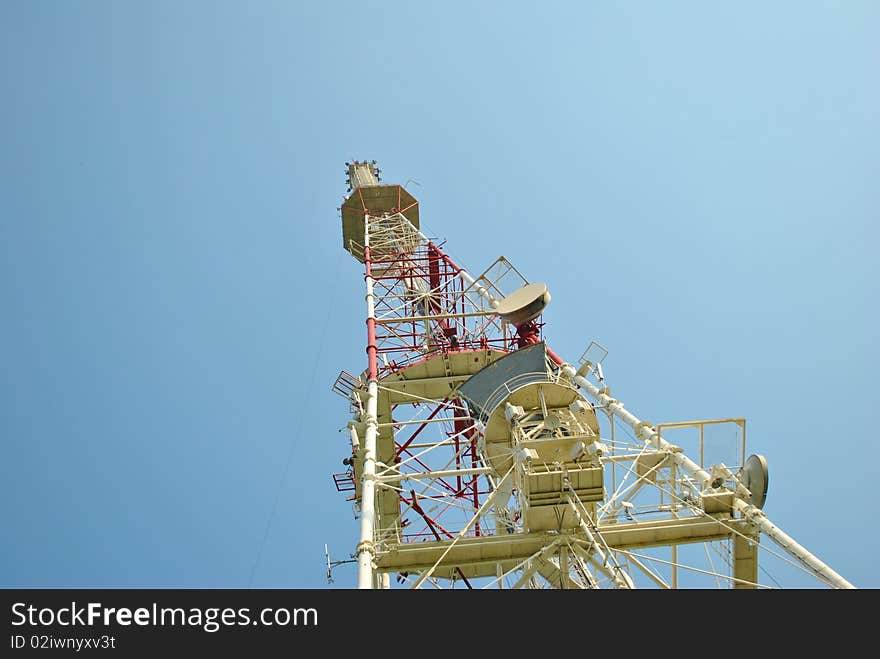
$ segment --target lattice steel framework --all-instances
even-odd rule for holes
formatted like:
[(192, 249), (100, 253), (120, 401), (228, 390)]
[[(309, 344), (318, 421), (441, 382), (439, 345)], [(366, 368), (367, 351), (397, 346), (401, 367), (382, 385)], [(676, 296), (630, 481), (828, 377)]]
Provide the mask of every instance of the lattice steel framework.
[[(346, 472), (333, 475), (337, 488), (356, 502), (362, 525), (356, 554), (359, 587), (390, 587), (391, 580), (414, 587), (447, 585), (583, 588), (653, 586), (680, 587), (682, 571), (733, 587), (759, 587), (757, 556), (759, 548), (834, 587), (852, 586), (769, 521), (744, 483), (745, 419), (729, 419), (655, 425), (638, 419), (611, 395), (597, 362), (584, 355), (578, 367), (567, 364), (543, 343), (540, 316), (514, 324), (499, 314), (501, 300), (528, 282), (503, 256), (474, 278), (419, 229), (418, 202), (400, 186), (380, 184), (374, 163), (349, 163), (350, 194), (342, 207), (344, 247), (364, 266), (367, 314), (367, 368), (357, 375), (342, 371), (332, 388), (350, 402), (350, 454), (345, 458)], [(704, 431), (725, 424), (739, 432), (736, 457), (712, 465), (704, 446)], [(699, 464), (666, 436), (685, 427), (699, 430)], [(695, 546), (705, 550), (706, 569), (694, 565)], [(770, 538), (782, 553), (759, 542), (761, 534)]]

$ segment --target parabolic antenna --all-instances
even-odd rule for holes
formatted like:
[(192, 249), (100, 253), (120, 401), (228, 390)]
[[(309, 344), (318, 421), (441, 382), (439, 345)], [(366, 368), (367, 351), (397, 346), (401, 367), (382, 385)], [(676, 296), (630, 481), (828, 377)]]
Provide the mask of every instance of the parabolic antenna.
[(520, 288), (504, 298), (494, 310), (504, 321), (513, 324), (520, 324), (533, 319), (540, 315), (551, 299), (547, 286), (543, 283), (531, 283)]
[(767, 461), (762, 455), (752, 454), (746, 461), (740, 473), (740, 479), (742, 483), (751, 493), (750, 503), (760, 509), (764, 506), (768, 489), (769, 478)]

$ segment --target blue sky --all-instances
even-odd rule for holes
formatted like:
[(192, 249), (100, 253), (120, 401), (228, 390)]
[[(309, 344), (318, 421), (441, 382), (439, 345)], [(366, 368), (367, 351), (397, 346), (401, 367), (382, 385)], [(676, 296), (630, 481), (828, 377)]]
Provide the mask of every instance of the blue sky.
[[(749, 450), (766, 454), (771, 470), (767, 515), (857, 585), (880, 587), (872, 551), (879, 538), (870, 507), (880, 451), (871, 433), (877, 409), (878, 228), (880, 5), (873, 2), (479, 3), (111, 2), (5, 2), (0, 5), (0, 298), (3, 310), (0, 396), (0, 586), (324, 586), (323, 544), (340, 558), (353, 551), (358, 525), (329, 477), (346, 453), (347, 406), (328, 389), (341, 368), (356, 372), (364, 366), (363, 292), (360, 266), (342, 249), (338, 208), (345, 190), (344, 161), (377, 158), (388, 182), (410, 182), (429, 234), (447, 239), (450, 255), (476, 273), (503, 253), (531, 280), (548, 282), (553, 295), (544, 334), (556, 351), (573, 360), (593, 338), (611, 349), (604, 368), (613, 392), (637, 415), (655, 422), (733, 416), (749, 418)], [(342, 566), (335, 585), (353, 585), (354, 569)]]

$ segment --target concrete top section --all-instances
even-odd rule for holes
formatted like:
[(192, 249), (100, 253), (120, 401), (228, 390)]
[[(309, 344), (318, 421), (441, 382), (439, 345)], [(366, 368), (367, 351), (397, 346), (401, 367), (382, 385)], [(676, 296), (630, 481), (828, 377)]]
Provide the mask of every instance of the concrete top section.
[(355, 161), (351, 163), (347, 163), (347, 169), (349, 190), (353, 190), (360, 187), (368, 187), (380, 185), (379, 175), (380, 171), (377, 167), (375, 161), (369, 162), (363, 162)]
[(399, 212), (418, 229), (419, 225), (419, 214), (418, 201), (400, 185), (376, 185), (367, 187), (356, 187), (351, 194), (342, 205), (342, 222), (343, 246), (358, 260), (363, 262), (363, 247), (366, 215), (378, 216)]

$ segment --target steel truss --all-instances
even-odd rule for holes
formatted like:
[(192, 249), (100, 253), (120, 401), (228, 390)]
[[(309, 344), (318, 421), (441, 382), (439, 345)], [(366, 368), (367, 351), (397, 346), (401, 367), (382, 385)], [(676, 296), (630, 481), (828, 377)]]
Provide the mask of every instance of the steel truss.
[[(482, 417), (460, 396), (459, 387), (476, 373), (516, 350), (541, 341), (541, 319), (513, 327), (492, 311), (508, 291), (527, 282), (503, 257), (476, 278), (455, 263), (440, 244), (425, 237), (402, 212), (365, 213), (363, 244), (350, 244), (350, 251), (364, 262), (367, 308), (368, 366), (359, 376), (343, 372), (333, 388), (351, 403), (349, 471), (335, 475), (338, 489), (349, 492), (360, 510), (361, 535), (356, 552), (360, 587), (548, 587), (561, 588), (706, 587), (768, 587), (767, 579), (759, 579), (758, 554), (815, 577), (821, 583), (836, 587), (852, 586), (770, 522), (760, 510), (749, 503), (750, 494), (738, 477), (739, 464), (708, 464), (713, 456), (702, 453), (702, 424), (699, 465), (663, 436), (668, 429), (641, 421), (622, 407), (588, 363), (576, 370), (549, 350), (546, 374), (510, 386)], [(517, 411), (529, 388), (538, 395), (541, 404)], [(504, 404), (508, 409), (505, 444), (497, 435)], [(553, 446), (562, 457), (547, 458)]]

